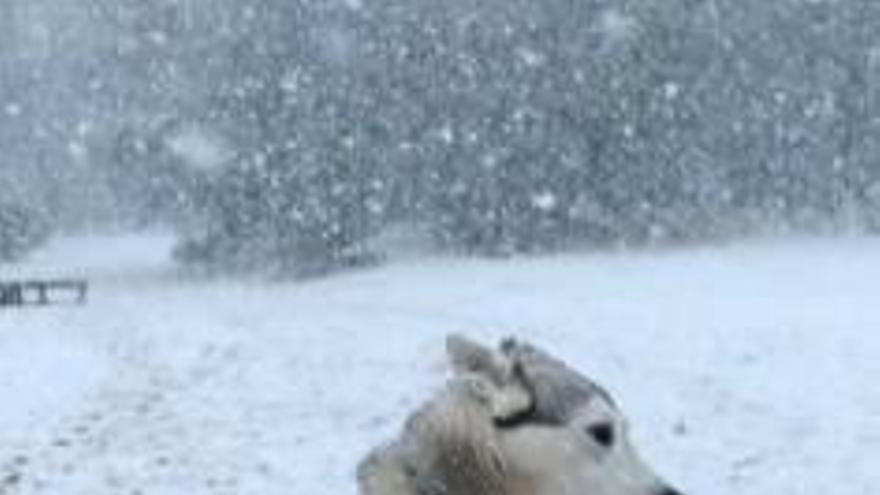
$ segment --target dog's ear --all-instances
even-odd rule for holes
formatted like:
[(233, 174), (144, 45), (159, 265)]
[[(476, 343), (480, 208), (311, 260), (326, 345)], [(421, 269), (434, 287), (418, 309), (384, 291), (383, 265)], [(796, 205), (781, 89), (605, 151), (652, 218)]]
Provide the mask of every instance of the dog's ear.
[(606, 392), (594, 382), (550, 353), (529, 343), (510, 338), (503, 341), (500, 346), (501, 354), (512, 363), (512, 368), (521, 376), (520, 380), (529, 390), (534, 402), (533, 420), (542, 422), (561, 423), (580, 405), (586, 403), (597, 394), (604, 396), (609, 402), (613, 402)]
[(507, 338), (502, 341), (499, 347), (501, 355), (513, 365), (519, 366), (527, 377), (537, 373), (544, 375), (555, 375), (557, 380), (573, 379), (577, 377), (586, 380), (582, 375), (568, 366), (566, 363), (549, 352), (530, 343), (512, 338)]
[(503, 383), (508, 365), (507, 359), (488, 348), (464, 336), (457, 334), (447, 336), (446, 343), (446, 348), (454, 373), (458, 375), (471, 374), (483, 375), (490, 379), (494, 384), (499, 385)]
[(506, 356), (461, 335), (454, 334), (447, 337), (446, 346), (455, 376), (478, 382), (481, 394), (488, 405), (493, 419), (498, 424), (508, 424), (525, 415), (532, 409), (534, 400), (530, 391), (522, 380), (522, 374), (517, 365)]

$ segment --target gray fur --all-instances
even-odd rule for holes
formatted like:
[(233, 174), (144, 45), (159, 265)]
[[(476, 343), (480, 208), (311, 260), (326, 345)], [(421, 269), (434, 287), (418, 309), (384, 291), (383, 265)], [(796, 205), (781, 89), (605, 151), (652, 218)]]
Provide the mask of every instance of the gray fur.
[(501, 351), (514, 364), (515, 370), (533, 397), (534, 409), (528, 420), (535, 422), (554, 424), (563, 424), (567, 422), (574, 411), (598, 396), (613, 404), (611, 397), (604, 389), (591, 380), (570, 368), (564, 363), (547, 353), (529, 344), (506, 338), (501, 345)]

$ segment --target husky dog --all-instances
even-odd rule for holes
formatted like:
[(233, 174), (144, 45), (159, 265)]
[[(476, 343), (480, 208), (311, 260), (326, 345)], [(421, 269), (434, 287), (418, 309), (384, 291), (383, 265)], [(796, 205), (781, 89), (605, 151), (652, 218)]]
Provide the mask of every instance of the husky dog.
[(510, 339), (503, 341), (496, 352), (458, 335), (447, 338), (447, 351), (454, 370), (453, 377), (442, 391), (408, 419), (398, 439), (373, 451), (358, 467), (359, 495), (681, 495), (678, 491), (661, 481), (640, 458), (629, 441), (627, 423), (606, 391), (549, 354), (531, 345)]

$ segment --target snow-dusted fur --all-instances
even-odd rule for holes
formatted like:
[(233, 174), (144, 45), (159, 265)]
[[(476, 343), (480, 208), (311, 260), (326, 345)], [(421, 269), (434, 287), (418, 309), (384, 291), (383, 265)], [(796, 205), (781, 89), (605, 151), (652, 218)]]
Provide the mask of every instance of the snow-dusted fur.
[(638, 456), (628, 439), (627, 424), (610, 397), (602, 388), (548, 354), (528, 344), (510, 340), (504, 341), (496, 352), (462, 337), (452, 335), (447, 342), (447, 350), (455, 371), (454, 376), (440, 393), (410, 417), (397, 440), (372, 452), (359, 466), (360, 495), (674, 495), (678, 493), (662, 482)]

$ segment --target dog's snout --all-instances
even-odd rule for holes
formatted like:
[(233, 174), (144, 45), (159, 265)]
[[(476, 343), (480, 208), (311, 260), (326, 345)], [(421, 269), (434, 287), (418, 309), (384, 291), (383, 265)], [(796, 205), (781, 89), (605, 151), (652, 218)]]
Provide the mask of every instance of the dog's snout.
[(684, 495), (683, 493), (676, 489), (671, 487), (664, 487), (659, 491), (657, 495)]

